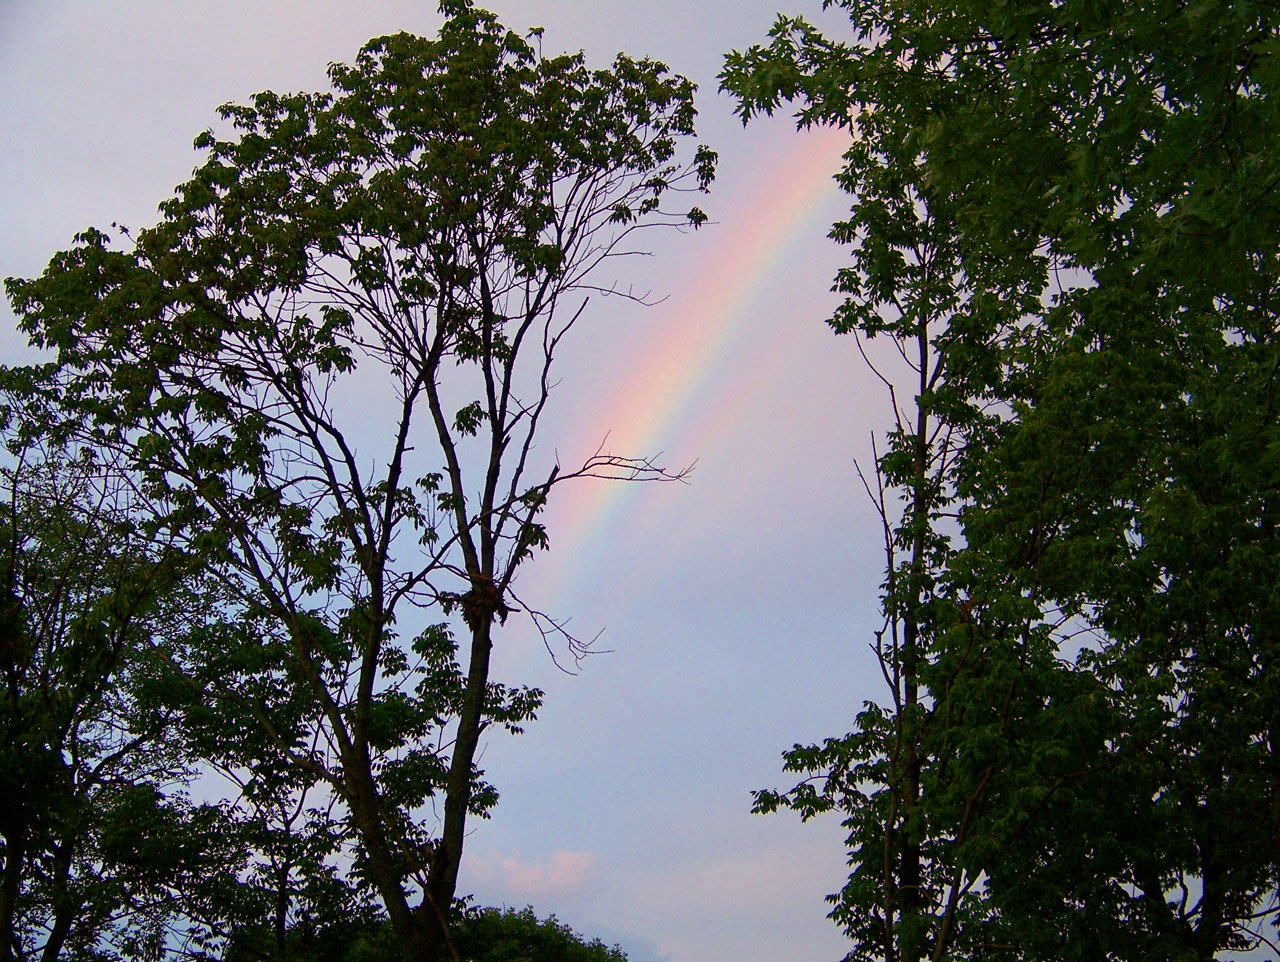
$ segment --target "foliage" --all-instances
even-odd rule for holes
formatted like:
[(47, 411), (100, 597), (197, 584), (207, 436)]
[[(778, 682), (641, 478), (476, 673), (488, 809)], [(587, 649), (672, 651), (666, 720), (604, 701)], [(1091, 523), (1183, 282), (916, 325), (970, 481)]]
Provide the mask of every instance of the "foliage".
[[(156, 686), (157, 667), (180, 650), (199, 604), (192, 569), (178, 551), (139, 537), (127, 490), (93, 458), (67, 459), (64, 452), (25, 446), (11, 438), (14, 463), (2, 470), (4, 506), (0, 527), (0, 632), (0, 668), (4, 687), (0, 710), (0, 852), (0, 958), (95, 959), (108, 942), (121, 958), (153, 957), (176, 928), (203, 927), (231, 912), (237, 867), (247, 858), (221, 807), (191, 804), (184, 791), (194, 767), (172, 736), (179, 710)], [(187, 907), (176, 914), (171, 892), (181, 890)]]
[(539, 920), (530, 906), (521, 910), (485, 908), (467, 910), (459, 927), (456, 941), (459, 957), (465, 962), (626, 962), (626, 956), (617, 945), (610, 948), (597, 938), (588, 942), (553, 916)]
[[(884, 599), (888, 637), (903, 623), (903, 645), (880, 646), (895, 702), (867, 706), (851, 735), (788, 753), (788, 768), (813, 777), (788, 794), (762, 793), (758, 806), (846, 812), (853, 872), (832, 913), (854, 939), (854, 958), (1213, 958), (1220, 951), (1260, 945), (1280, 887), (1277, 822), (1274, 696), (1277, 448), (1275, 289), (1280, 221), (1274, 97), (1278, 24), (1271, 8), (1227, 2), (1098, 5), (1083, 2), (988, 4), (844, 0), (855, 42), (833, 43), (799, 19), (780, 19), (768, 45), (730, 56), (723, 81), (740, 98), (743, 118), (797, 100), (801, 123), (840, 123), (855, 133), (842, 177), (855, 211), (833, 236), (854, 246), (855, 265), (838, 279), (851, 301), (835, 318), (836, 329), (907, 337), (919, 277), (928, 276), (937, 332), (927, 344), (916, 329), (915, 429), (892, 436), (878, 475), (907, 499), (901, 522), (884, 513), (891, 564)], [(915, 708), (905, 694), (914, 675), (922, 688)]]
[[(511, 594), (516, 570), (549, 540), (539, 518), (554, 485), (582, 474), (627, 479), (671, 476), (646, 460), (599, 454), (575, 469), (538, 461), (534, 441), (549, 398), (555, 350), (606, 281), (598, 276), (645, 228), (696, 226), (705, 219), (696, 207), (672, 214), (662, 206), (680, 191), (707, 189), (716, 157), (704, 148), (681, 160), (678, 143), (694, 133), (693, 85), (655, 62), (619, 57), (610, 70), (589, 70), (581, 54), (549, 57), (465, 0), (448, 0), (438, 40), (399, 34), (369, 41), (352, 64), (331, 67), (332, 94), (258, 94), (249, 105), (222, 108), (230, 136), (200, 135), (208, 159), (162, 208), (163, 220), (118, 249), (102, 231), (87, 230), (36, 279), (7, 281), (9, 295), (33, 344), (57, 353), (49, 366), (4, 373), (7, 389), (21, 399), (26, 431), (66, 436), (119, 457), (149, 503), (146, 533), (209, 561), (221, 581), (220, 616), (189, 649), (185, 678), (207, 689), (183, 720), (203, 756), (240, 781), (248, 809), (272, 812), (259, 843), (280, 892), (329, 889), (333, 855), (350, 854), (359, 883), (381, 899), (406, 958), (440, 959), (469, 816), (486, 814), (498, 797), (475, 763), (480, 734), (494, 724), (517, 732), (541, 704), (541, 691), (499, 684), (488, 676), (495, 623), (522, 609), (552, 634), (557, 626)], [(448, 616), (461, 615), (467, 646), (456, 642)], [(440, 801), (439, 825), (421, 817), (425, 804)], [(274, 921), (278, 940), (293, 916), (287, 905)], [(301, 879), (299, 858), (321, 874)]]
[(223, 962), (363, 962), (395, 962), (403, 958), (392, 930), (384, 918), (373, 916), (337, 921), (322, 922), (310, 917), (300, 917), (292, 921), (281, 940), (269, 925), (251, 924), (241, 927), (231, 934)]
[[(626, 962), (626, 957), (619, 947), (607, 947), (597, 938), (588, 942), (553, 916), (540, 920), (530, 906), (522, 910), (454, 906), (458, 909), (451, 933), (452, 948), (460, 962)], [(385, 918), (320, 926), (304, 923), (291, 926), (284, 945), (273, 950), (261, 936), (262, 930), (242, 929), (233, 939), (225, 962), (246, 962), (253, 959), (294, 960), (298, 962), (393, 962), (402, 957)]]

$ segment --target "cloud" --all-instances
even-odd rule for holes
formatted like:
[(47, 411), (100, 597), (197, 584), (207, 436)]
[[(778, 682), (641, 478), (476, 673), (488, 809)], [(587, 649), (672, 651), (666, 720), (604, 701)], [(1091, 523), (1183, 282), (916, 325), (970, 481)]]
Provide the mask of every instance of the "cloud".
[[(697, 827), (715, 824), (693, 803), (688, 812), (688, 832), (676, 828), (658, 847), (636, 852), (630, 860), (609, 857), (600, 896), (591, 904), (592, 914), (616, 932), (639, 932), (670, 962), (754, 962), (782, 958), (839, 959), (850, 947), (845, 937), (826, 916), (830, 908), (823, 896), (841, 886), (848, 875), (842, 829), (838, 819), (818, 819), (802, 827), (783, 818), (765, 819), (742, 814), (721, 819), (721, 831), (707, 830), (700, 841), (696, 836)], [(747, 844), (730, 823), (735, 818), (752, 819), (756, 834)]]
[(526, 900), (534, 904), (552, 897), (561, 897), (583, 893), (592, 887), (593, 868), (598, 859), (593, 852), (558, 850), (547, 859), (527, 862), (513, 856), (502, 857), (484, 854), (473, 857), (466, 865), (467, 874), (482, 887), (499, 889), (514, 901)]

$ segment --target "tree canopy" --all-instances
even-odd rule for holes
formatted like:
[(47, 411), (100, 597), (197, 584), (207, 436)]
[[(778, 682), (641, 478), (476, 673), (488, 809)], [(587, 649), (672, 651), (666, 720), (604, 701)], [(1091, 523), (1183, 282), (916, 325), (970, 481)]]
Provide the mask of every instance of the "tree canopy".
[(1273, 107), (1277, 19), (1268, 7), (1237, 3), (953, 5), (844, 0), (853, 41), (832, 41), (800, 19), (780, 18), (767, 44), (728, 57), (723, 82), (739, 99), (744, 119), (795, 101), (800, 124), (840, 124), (854, 135), (840, 177), (854, 208), (832, 235), (853, 247), (854, 265), (837, 280), (850, 299), (834, 320), (837, 330), (910, 341), (915, 416), (891, 435), (877, 477), (906, 500), (901, 517), (885, 512), (889, 564), (879, 648), (893, 698), (868, 706), (849, 735), (788, 753), (788, 768), (817, 778), (788, 793), (761, 793), (758, 806), (846, 812), (853, 872), (832, 913), (855, 941), (854, 958), (1198, 958), (1264, 944), (1277, 908), (1276, 808), (1274, 683), (1277, 344), (1273, 300), (1280, 229)]
[[(195, 803), (188, 790), (198, 763), (174, 736), (187, 701), (167, 684), (168, 665), (185, 661), (185, 650), (204, 621), (205, 581), (172, 544), (157, 543), (139, 532), (136, 506), (126, 486), (93, 459), (68, 460), (56, 451), (9, 439), (16, 463), (2, 469), (0, 663), (4, 694), (0, 709), (0, 958), (91, 958), (105, 941), (126, 957), (153, 955), (175, 932), (215, 927), (232, 914), (238, 871), (250, 858), (227, 812), (215, 804)], [(171, 900), (180, 891), (186, 908), (177, 914)]]
[[(490, 678), (495, 629), (515, 611), (555, 636), (559, 625), (513, 595), (515, 572), (548, 540), (539, 516), (554, 485), (582, 475), (630, 480), (679, 476), (647, 460), (601, 452), (583, 464), (563, 466), (535, 451), (557, 348), (587, 310), (591, 293), (617, 286), (604, 272), (649, 228), (697, 226), (706, 218), (696, 207), (668, 208), (672, 197), (708, 188), (715, 153), (681, 146), (694, 132), (693, 84), (658, 63), (619, 56), (610, 70), (588, 69), (582, 54), (545, 57), (535, 45), (462, 0), (441, 5), (447, 17), (437, 39), (401, 34), (371, 40), (351, 64), (330, 67), (331, 93), (262, 94), (220, 111), (225, 130), (196, 138), (207, 159), (161, 208), (162, 222), (116, 244), (103, 231), (88, 229), (37, 278), (6, 282), (23, 330), (55, 358), (48, 364), (3, 375), (24, 433), (111, 454), (145, 503), (141, 530), (204, 564), (220, 585), (217, 622), (203, 627), (182, 675), (204, 692), (182, 723), (206, 760), (228, 774), (264, 821), (253, 845), (280, 894), (275, 927), (280, 945), (305, 887), (323, 882), (334, 857), (352, 861), (355, 880), (380, 900), (407, 959), (444, 959), (467, 817), (487, 814), (498, 795), (476, 764), (481, 732), (494, 725), (517, 733), (539, 707), (543, 693)], [(466, 645), (456, 641), (450, 615), (460, 615)], [(438, 823), (423, 809), (439, 799)]]

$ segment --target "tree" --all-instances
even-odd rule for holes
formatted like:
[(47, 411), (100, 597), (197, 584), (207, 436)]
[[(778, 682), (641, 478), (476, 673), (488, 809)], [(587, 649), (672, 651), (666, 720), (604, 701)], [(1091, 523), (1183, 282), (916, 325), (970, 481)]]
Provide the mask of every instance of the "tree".
[[(1264, 942), (1280, 884), (1277, 819), (1274, 686), (1276, 545), (1274, 529), (1277, 352), (1274, 302), (1280, 217), (1274, 107), (1276, 19), (1272, 10), (1237, 3), (951, 5), (844, 0), (856, 42), (832, 43), (799, 19), (780, 19), (769, 44), (729, 58), (723, 80), (741, 98), (744, 117), (797, 99), (801, 121), (849, 124), (857, 133), (842, 180), (854, 195), (854, 230), (835, 233), (857, 245), (856, 281), (842, 275), (857, 330), (875, 334), (888, 295), (900, 291), (911, 226), (933, 217), (955, 241), (951, 270), (934, 277), (951, 309), (931, 347), (943, 390), (920, 382), (916, 406), (943, 426), (926, 537), (945, 544), (918, 595), (891, 576), (883, 603), (890, 620), (916, 609), (920, 644), (890, 652), (891, 682), (919, 654), (920, 710), (868, 705), (852, 735), (788, 753), (788, 766), (816, 779), (785, 795), (764, 793), (760, 805), (847, 812), (853, 873), (833, 912), (855, 940), (854, 958), (1201, 958)], [(919, 478), (903, 474), (909, 445), (898, 438), (879, 467), (909, 500), (897, 544), (919, 530)], [(892, 799), (912, 796), (897, 760), (899, 732), (921, 761), (915, 817), (891, 809)], [(913, 204), (877, 221), (889, 177), (914, 190)], [(915, 901), (898, 895), (922, 866)]]
[[(1003, 329), (1002, 318), (978, 315), (949, 197), (933, 188), (915, 146), (874, 112), (857, 117), (857, 130), (836, 180), (856, 199), (848, 220), (835, 224), (830, 236), (851, 247), (852, 265), (839, 271), (835, 288), (848, 296), (829, 323), (837, 334), (852, 336), (888, 391), (895, 419), (871, 474), (860, 475), (883, 528), (886, 574), (880, 599), (885, 619), (871, 646), (889, 691), (888, 704), (867, 703), (851, 733), (786, 753), (786, 769), (809, 776), (789, 793), (756, 792), (756, 812), (771, 812), (784, 805), (809, 818), (835, 809), (844, 815), (855, 867), (831, 914), (856, 944), (850, 958), (918, 959), (926, 956), (937, 932), (954, 928), (957, 919), (984, 915), (967, 873), (956, 871), (955, 849), (968, 832), (972, 810), (949, 830), (924, 831), (932, 806), (924, 793), (946, 761), (929, 750), (937, 726), (926, 678), (940, 583), (954, 554), (951, 532), (938, 522), (954, 511), (965, 443), (991, 426), (982, 407)], [(884, 363), (872, 363), (863, 340), (889, 339), (910, 380), (902, 385)], [(801, 123), (850, 123), (850, 104), (838, 108), (824, 106), (802, 114)], [(747, 82), (750, 59), (765, 56), (759, 50), (731, 61), (723, 79), (734, 90)]]
[[(608, 947), (599, 939), (586, 940), (553, 916), (540, 920), (530, 906), (522, 910), (456, 906), (452, 939), (457, 957), (465, 962), (626, 962), (626, 956), (618, 946)], [(385, 919), (353, 924), (334, 924), (323, 928), (302, 930), (296, 926), (288, 932), (291, 954), (274, 956), (266, 952), (254, 952), (242, 938), (233, 939), (227, 962), (240, 962), (260, 958), (293, 958), (331, 962), (368, 962), (397, 959), (397, 948)]]
[(172, 657), (192, 623), (187, 613), (199, 607), (190, 567), (178, 551), (141, 538), (129, 508), (130, 499), (99, 462), (28, 444), (11, 435), (6, 438), (14, 463), (2, 469), (4, 504), (0, 527), (0, 668), (3, 679), (0, 728), (0, 959), (92, 959), (107, 940), (123, 958), (152, 957), (181, 921), (170, 897), (176, 887), (184, 890), (187, 917), (206, 920), (223, 912), (245, 856), (219, 807), (191, 804), (183, 791), (192, 763), (172, 736), (180, 709), (158, 696), (155, 680), (160, 651)]
[[(200, 768), (204, 793), (221, 801), (225, 836), (234, 837), (247, 854), (237, 875), (235, 911), (219, 918), (216, 928), (196, 915), (201, 952), (222, 952), (224, 958), (270, 960), (308, 959), (321, 949), (337, 930), (352, 938), (381, 919), (368, 889), (343, 869), (350, 859), (351, 831), (342, 818), (337, 801), (314, 774), (290, 768), (252, 718), (236, 717), (235, 704), (221, 698), (207, 699), (190, 684), (190, 675), (173, 678), (171, 684), (185, 693), (181, 722), (174, 726), (173, 738), (182, 738), (185, 752)], [(255, 694), (270, 691), (273, 725), (301, 732), (312, 717), (305, 687), (282, 672), (269, 679), (259, 666), (248, 671), (240, 644), (214, 648), (214, 657), (189, 657), (189, 664), (202, 665), (205, 677), (218, 677), (221, 684), (242, 684)], [(204, 654), (217, 634), (206, 630), (193, 637), (192, 650)]]
[(553, 915), (545, 919), (538, 919), (531, 906), (522, 910), (486, 908), (465, 910), (459, 929), (459, 956), (466, 962), (626, 962), (626, 956), (618, 946), (608, 947), (599, 939), (585, 940)]
[[(693, 85), (654, 62), (618, 57), (611, 70), (588, 70), (581, 54), (548, 57), (465, 0), (448, 0), (438, 40), (402, 34), (371, 40), (350, 66), (332, 66), (333, 94), (264, 94), (220, 112), (235, 130), (229, 140), (207, 132), (196, 141), (209, 158), (162, 208), (164, 219), (118, 251), (102, 231), (88, 230), (37, 279), (7, 281), (11, 301), (34, 345), (57, 352), (49, 368), (22, 376), (89, 421), (88, 442), (121, 454), (155, 507), (154, 532), (213, 559), (228, 588), (223, 646), (238, 683), (216, 686), (223, 711), (253, 718), (286, 768), (318, 780), (339, 803), (356, 848), (355, 870), (380, 897), (406, 958), (434, 960), (449, 952), (446, 918), (454, 896), (468, 816), (486, 813), (497, 796), (475, 765), (481, 732), (495, 723), (516, 731), (538, 708), (541, 692), (495, 684), (488, 670), (496, 625), (522, 610), (553, 634), (557, 627), (513, 595), (515, 573), (548, 539), (538, 517), (554, 486), (583, 474), (627, 479), (671, 477), (654, 463), (602, 453), (567, 471), (534, 450), (557, 349), (596, 291), (615, 293), (598, 275), (647, 227), (701, 224), (698, 208), (672, 215), (660, 206), (678, 191), (707, 189), (715, 155), (704, 148), (678, 160), (676, 142), (694, 133)], [(443, 619), (401, 641), (396, 627), (415, 610), (462, 617), (465, 658)], [(439, 833), (418, 811), (440, 799)], [(382, 390), (383, 408), (353, 395)], [(304, 702), (309, 723), (295, 723)]]

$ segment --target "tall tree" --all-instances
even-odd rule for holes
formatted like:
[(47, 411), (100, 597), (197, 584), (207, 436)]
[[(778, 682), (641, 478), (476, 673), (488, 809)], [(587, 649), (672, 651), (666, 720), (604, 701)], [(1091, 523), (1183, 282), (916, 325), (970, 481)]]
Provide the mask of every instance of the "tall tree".
[[(956, 398), (920, 390), (921, 409), (985, 411), (959, 424), (950, 479), (958, 539), (937, 570), (922, 614), (919, 816), (899, 840), (869, 801), (893, 787), (883, 719), (901, 712), (869, 706), (855, 735), (789, 754), (790, 767), (820, 778), (818, 787), (761, 797), (766, 806), (789, 802), (807, 812), (834, 805), (850, 812), (852, 883), (835, 900), (860, 957), (1198, 958), (1265, 942), (1280, 883), (1274, 681), (1276, 545), (1274, 530), (1277, 359), (1274, 300), (1279, 226), (1275, 48), (1280, 24), (1270, 7), (1227, 2), (1097, 5), (1081, 2), (984, 5), (845, 1), (855, 43), (832, 43), (801, 20), (779, 20), (769, 45), (731, 56), (723, 79), (742, 100), (744, 116), (797, 99), (803, 122), (850, 123), (858, 135), (845, 176), (859, 210), (881, 203), (874, 182), (852, 178), (866, 149), (916, 184), (924, 210), (949, 224), (960, 270), (941, 281), (962, 297), (935, 343), (944, 370), (971, 372)], [(932, 852), (952, 886), (924, 886), (920, 912), (885, 915), (893, 886), (859, 883), (879, 864), (911, 865), (914, 851)], [(920, 216), (921, 207), (847, 238), (865, 244), (900, 233)], [(894, 261), (856, 265), (870, 281), (895, 280)], [(877, 943), (862, 920), (877, 912), (889, 922)], [(891, 454), (880, 463), (887, 478), (910, 492)]]
[[(221, 686), (224, 708), (254, 718), (286, 765), (320, 779), (341, 805), (358, 845), (357, 869), (382, 901), (406, 958), (431, 961), (449, 954), (446, 920), (455, 891), (468, 817), (490, 809), (497, 796), (475, 764), (481, 732), (494, 723), (516, 730), (540, 704), (541, 692), (495, 684), (489, 673), (496, 626), (524, 607), (512, 592), (517, 569), (548, 540), (538, 515), (555, 485), (581, 474), (628, 479), (669, 476), (652, 463), (603, 453), (566, 470), (535, 450), (556, 351), (597, 290), (616, 290), (603, 273), (647, 227), (697, 225), (705, 218), (696, 207), (674, 215), (661, 205), (682, 190), (706, 190), (715, 155), (703, 148), (680, 160), (677, 143), (694, 132), (693, 84), (654, 62), (620, 56), (609, 70), (588, 70), (581, 54), (550, 57), (464, 0), (448, 0), (438, 40), (402, 34), (371, 40), (351, 65), (331, 67), (333, 94), (258, 94), (251, 105), (222, 108), (234, 136), (198, 138), (209, 159), (163, 208), (164, 220), (121, 251), (92, 229), (35, 280), (7, 282), (11, 300), (34, 344), (58, 352), (39, 387), (90, 418), (92, 442), (122, 453), (157, 506), (156, 531), (217, 558), (247, 629), (223, 641), (260, 686)], [(462, 616), (463, 653), (442, 621), (402, 642), (395, 630), (423, 609)], [(300, 685), (313, 707), (309, 726), (278, 723)], [(438, 825), (420, 814), (439, 798)]]
[[(853, 959), (917, 960), (929, 956), (939, 932), (955, 930), (957, 920), (985, 914), (973, 891), (975, 872), (957, 869), (956, 849), (964, 841), (976, 813), (972, 805), (954, 827), (937, 826), (926, 791), (944, 774), (946, 759), (931, 751), (940, 730), (928, 684), (939, 588), (954, 554), (953, 529), (942, 521), (956, 511), (965, 444), (993, 426), (983, 408), (1006, 329), (1004, 315), (978, 312), (949, 197), (932, 186), (918, 146), (878, 112), (858, 112), (850, 102), (809, 106), (800, 123), (845, 124), (855, 133), (836, 181), (856, 199), (848, 219), (835, 224), (830, 236), (851, 248), (852, 264), (839, 272), (835, 287), (847, 297), (829, 324), (837, 334), (853, 336), (887, 391), (894, 417), (872, 471), (860, 476), (883, 528), (886, 572), (880, 599), (885, 620), (871, 646), (889, 693), (886, 701), (867, 703), (851, 732), (818, 745), (798, 746), (786, 754), (786, 768), (807, 777), (790, 792), (759, 791), (754, 810), (767, 813), (785, 805), (807, 818), (835, 810), (843, 814), (854, 868), (843, 891), (832, 897), (833, 915), (855, 943)], [(731, 59), (724, 80), (733, 90), (747, 83), (754, 53)], [(887, 340), (894, 346), (873, 363), (868, 348)], [(826, 44), (815, 34), (806, 35), (810, 44)]]

